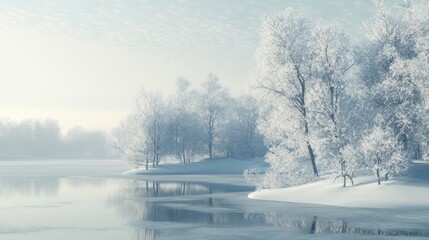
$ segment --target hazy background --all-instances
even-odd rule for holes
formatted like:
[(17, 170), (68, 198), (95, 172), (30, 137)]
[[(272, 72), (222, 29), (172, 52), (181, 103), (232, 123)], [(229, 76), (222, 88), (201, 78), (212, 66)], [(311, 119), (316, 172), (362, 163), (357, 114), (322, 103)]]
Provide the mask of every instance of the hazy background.
[(184, 76), (197, 83), (205, 79), (209, 72), (215, 72), (224, 84), (236, 95), (245, 92), (252, 68), (254, 51), (257, 45), (260, 20), (264, 15), (290, 6), (315, 19), (322, 18), (343, 28), (358, 40), (361, 34), (359, 25), (374, 13), (374, 3), (370, 0), (328, 0), (324, 1), (298, 0), (269, 0), (265, 1), (229, 0), (161, 0), (157, 1), (129, 0), (57, 0), (53, 1), (13, 0), (2, 0), (0, 6), (0, 102), (0, 118), (7, 118), (13, 121), (25, 119), (57, 119), (61, 134), (65, 134), (77, 124), (88, 130), (97, 129), (108, 130), (115, 126), (131, 110), (132, 98), (140, 87), (169, 93), (177, 76)]
[(91, 130), (91, 131), (86, 130), (81, 127), (75, 127), (69, 130), (64, 134), (60, 133), (60, 128), (57, 121), (53, 120), (31, 120), (11, 121), (0, 119), (0, 160), (5, 159), (17, 159), (58, 158), (78, 158), (82, 159), (93, 158), (109, 158), (111, 155), (107, 147), (108, 143), (106, 133), (102, 131)]

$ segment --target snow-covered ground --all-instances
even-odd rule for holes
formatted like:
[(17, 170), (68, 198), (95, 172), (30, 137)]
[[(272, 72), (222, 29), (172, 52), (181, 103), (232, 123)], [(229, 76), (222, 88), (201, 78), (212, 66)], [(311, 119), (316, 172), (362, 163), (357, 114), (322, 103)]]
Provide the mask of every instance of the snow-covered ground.
[(145, 170), (144, 167), (137, 169), (132, 169), (124, 173), (126, 175), (163, 175), (204, 174), (242, 174), (244, 170), (253, 167), (253, 168), (264, 169), (266, 166), (266, 164), (262, 158), (243, 159), (224, 158), (220, 159), (205, 160), (193, 163), (185, 164), (163, 164), (159, 165), (155, 168), (150, 168), (149, 170)]
[(378, 185), (374, 176), (364, 176), (355, 178), (355, 186), (342, 187), (342, 181), (334, 182), (325, 180), (300, 186), (278, 189), (263, 190), (250, 193), (248, 197), (254, 199), (317, 204), (350, 207), (381, 208), (429, 208), (429, 163), (419, 162), (413, 164), (409, 172), (409, 176), (395, 178), (386, 182), (382, 182), (381, 186)]

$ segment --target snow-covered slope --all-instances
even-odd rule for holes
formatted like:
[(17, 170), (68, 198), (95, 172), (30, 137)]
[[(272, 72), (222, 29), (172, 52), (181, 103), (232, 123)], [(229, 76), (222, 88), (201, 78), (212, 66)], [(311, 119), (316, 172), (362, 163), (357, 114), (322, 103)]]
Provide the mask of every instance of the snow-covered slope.
[(408, 177), (399, 177), (386, 182), (382, 182), (381, 186), (377, 185), (374, 175), (355, 178), (355, 186), (342, 187), (340, 182), (333, 183), (332, 181), (321, 181), (300, 186), (278, 189), (264, 190), (250, 193), (248, 198), (267, 200), (329, 205), (352, 207), (383, 208), (429, 208), (429, 164), (425, 163), (415, 163), (410, 170)]

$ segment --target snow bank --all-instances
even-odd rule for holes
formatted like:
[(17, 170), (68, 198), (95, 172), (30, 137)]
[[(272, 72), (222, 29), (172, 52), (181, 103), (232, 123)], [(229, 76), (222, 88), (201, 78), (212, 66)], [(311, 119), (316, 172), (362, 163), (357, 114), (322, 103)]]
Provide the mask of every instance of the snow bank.
[(180, 175), (189, 174), (187, 175), (196, 174), (242, 174), (244, 170), (251, 167), (265, 169), (266, 165), (263, 158), (241, 159), (224, 158), (220, 159), (205, 160), (198, 162), (186, 164), (168, 164), (160, 165), (155, 168), (150, 168), (149, 170), (145, 170), (144, 167), (140, 169), (133, 169), (128, 171), (123, 174), (126, 175)]
[(425, 163), (414, 164), (411, 169), (408, 177), (401, 177), (382, 183), (381, 187), (377, 184), (374, 176), (367, 176), (355, 178), (355, 186), (345, 187), (340, 186), (343, 182), (321, 181), (300, 186), (278, 189), (264, 190), (250, 193), (248, 197), (254, 199), (304, 203), (329, 205), (349, 207), (382, 208), (429, 208), (429, 164)]

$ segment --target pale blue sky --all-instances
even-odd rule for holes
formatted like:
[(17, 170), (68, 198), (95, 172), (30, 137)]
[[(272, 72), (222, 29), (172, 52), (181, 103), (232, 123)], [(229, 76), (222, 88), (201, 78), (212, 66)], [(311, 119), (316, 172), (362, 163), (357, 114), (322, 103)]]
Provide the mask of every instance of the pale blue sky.
[(177, 77), (184, 76), (198, 84), (211, 72), (216, 73), (227, 87), (236, 95), (246, 91), (253, 64), (253, 55), (258, 43), (258, 31), (261, 18), (267, 14), (291, 7), (316, 20), (322, 19), (342, 28), (354, 38), (362, 38), (361, 23), (374, 14), (374, 3), (370, 0), (259, 0), (167, 0), (38, 0), (0, 0), (0, 82), (0, 116), (16, 120), (27, 118), (56, 118), (65, 130), (77, 124), (87, 128), (111, 129), (132, 109), (132, 99), (140, 87), (161, 91), (169, 94)]

